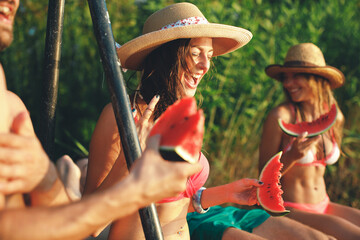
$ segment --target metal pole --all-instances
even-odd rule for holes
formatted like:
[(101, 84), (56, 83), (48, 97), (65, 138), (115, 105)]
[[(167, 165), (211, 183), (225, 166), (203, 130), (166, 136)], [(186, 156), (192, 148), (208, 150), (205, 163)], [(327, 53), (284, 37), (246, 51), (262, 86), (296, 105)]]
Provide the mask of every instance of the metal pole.
[(51, 159), (54, 160), (54, 146), (55, 124), (55, 113), (57, 101), (59, 70), (59, 66), (61, 55), (61, 43), (63, 26), (64, 12), (65, 0), (49, 0), (48, 10), (47, 27), (45, 45), (45, 68), (42, 89), (42, 96), (40, 106), (39, 132), (38, 136), (45, 150)]
[[(115, 46), (110, 20), (105, 1), (103, 0), (88, 0), (91, 15), (93, 23), (95, 37), (96, 37), (107, 82), (119, 132), (127, 164), (129, 169), (134, 161), (141, 156), (141, 149), (134, 121), (132, 116), (130, 102), (126, 90), (122, 73), (121, 72)], [(152, 205), (139, 210), (143, 228), (146, 239), (151, 240), (163, 239), (163, 237), (155, 206), (153, 203)]]

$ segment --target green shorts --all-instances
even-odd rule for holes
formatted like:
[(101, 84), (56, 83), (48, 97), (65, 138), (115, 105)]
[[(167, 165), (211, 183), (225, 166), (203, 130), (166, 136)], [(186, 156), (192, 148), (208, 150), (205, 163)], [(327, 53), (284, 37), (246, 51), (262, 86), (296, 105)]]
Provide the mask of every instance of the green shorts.
[(227, 207), (215, 206), (210, 208), (210, 209), (207, 213), (201, 214), (195, 212), (187, 214), (187, 219), (190, 231), (190, 236), (192, 240), (221, 240), (222, 236), (224, 232), (227, 228), (232, 227), (240, 229), (251, 233), (254, 228), (260, 225), (271, 216), (265, 211), (261, 209), (252, 209), (250, 210), (233, 207)]

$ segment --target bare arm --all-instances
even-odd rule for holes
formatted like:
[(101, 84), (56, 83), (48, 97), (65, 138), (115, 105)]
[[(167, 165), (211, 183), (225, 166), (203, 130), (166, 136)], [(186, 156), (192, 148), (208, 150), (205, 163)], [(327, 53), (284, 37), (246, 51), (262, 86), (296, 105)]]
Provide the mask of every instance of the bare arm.
[[(253, 205), (257, 203), (256, 190), (257, 188), (263, 185), (256, 179), (251, 179), (245, 178), (231, 183), (214, 187), (208, 188), (204, 190), (201, 196), (201, 204), (204, 209), (212, 206), (219, 205), (225, 203), (234, 203), (242, 205)], [(195, 210), (190, 202), (188, 212), (192, 212)]]
[[(281, 150), (282, 134), (283, 134), (278, 124), (278, 119), (281, 115), (282, 110), (280, 112), (278, 108), (274, 108), (276, 109), (271, 110), (265, 121), (263, 125), (263, 130), (260, 144), (259, 149), (259, 162), (258, 169), (259, 167), (259, 174), (268, 160), (277, 153)], [(283, 169), (290, 167), (291, 163), (284, 165)], [(286, 121), (289, 121), (290, 117), (288, 115)], [(281, 161), (285, 164), (282, 157)]]
[[(4, 72), (1, 63), (0, 66), (0, 108), (1, 112), (0, 121), (0, 133), (6, 133), (8, 132), (10, 127), (9, 118), (9, 114), (7, 101), (7, 97), (6, 81)], [(0, 193), (0, 209), (4, 207), (5, 205), (5, 198), (4, 194)], [(0, 179), (0, 183), (5, 180), (1, 178)]]
[(87, 169), (86, 182), (84, 191), (84, 195), (90, 194), (96, 190), (102, 183), (113, 167), (118, 158), (121, 153), (121, 148), (120, 139), (112, 106), (111, 104), (108, 104), (103, 110), (98, 120), (91, 139), (89, 150), (88, 171)]
[[(118, 186), (121, 191), (109, 191), (103, 194), (95, 194), (90, 197), (86, 197), (81, 201), (75, 202), (68, 205), (63, 205), (55, 207), (37, 207), (21, 209), (8, 209), (1, 211), (0, 216), (1, 227), (0, 228), (0, 239), (36, 239), (40, 240), (61, 239), (82, 239), (89, 235), (99, 227), (111, 221), (113, 218), (125, 216), (134, 211), (139, 207), (139, 194), (134, 193), (132, 185), (128, 180), (123, 182)], [(122, 198), (124, 201), (117, 200)]]
[(7, 104), (9, 111), (9, 116), (11, 120), (10, 132), (0, 134), (0, 178), (8, 179), (6, 184), (0, 184), (0, 192), (6, 195), (22, 193), (29, 193), (33, 205), (53, 205), (65, 203), (69, 201), (69, 199), (53, 165), (47, 156), (34, 132), (31, 120), (26, 108), (20, 98), (11, 92), (7, 91), (6, 96)]
[(111, 221), (128, 215), (136, 211), (140, 208), (167, 197), (173, 197), (185, 190), (186, 184), (186, 179), (190, 176), (201, 170), (200, 164), (191, 164), (183, 162), (176, 163), (163, 160), (158, 152), (159, 136), (153, 136), (149, 142), (148, 147), (141, 157), (134, 163), (129, 175), (121, 181), (108, 189), (85, 197), (80, 201), (65, 205), (50, 207), (38, 207), (22, 209), (4, 210), (0, 212), (0, 239), (33, 239), (40, 240), (44, 239), (48, 240), (57, 239), (80, 239), (86, 237), (99, 228)]
[[(99, 188), (101, 189), (105, 189), (111, 186), (120, 179), (128, 174), (127, 165), (122, 150), (121, 142), (112, 106), (109, 103), (104, 109), (98, 121), (91, 140), (89, 154), (89, 162), (86, 183), (84, 195), (92, 192)], [(155, 107), (160, 98), (154, 97), (151, 101), (141, 117), (136, 124), (137, 131), (142, 149), (146, 147), (145, 143), (149, 132), (153, 124), (151, 116)]]
[(8, 109), (7, 92), (6, 86), (5, 75), (1, 63), (0, 66), (0, 108), (1, 112), (0, 123), (0, 132), (8, 132), (10, 127), (9, 113)]

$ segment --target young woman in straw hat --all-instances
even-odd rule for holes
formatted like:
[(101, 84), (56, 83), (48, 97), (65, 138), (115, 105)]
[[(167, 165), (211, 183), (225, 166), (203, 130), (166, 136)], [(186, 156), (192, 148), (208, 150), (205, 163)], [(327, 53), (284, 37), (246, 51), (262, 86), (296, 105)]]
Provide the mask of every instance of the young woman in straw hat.
[[(260, 147), (259, 170), (263, 167), (269, 157), (281, 150), (285, 152), (281, 160), (284, 164), (281, 181), (285, 206), (292, 210), (289, 217), (311, 226), (339, 239), (360, 239), (360, 210), (334, 203), (330, 201), (326, 191), (324, 176), (326, 165), (336, 164), (340, 156), (340, 148), (344, 119), (331, 90), (343, 86), (345, 79), (343, 73), (336, 68), (326, 65), (323, 54), (317, 46), (311, 43), (303, 43), (294, 46), (289, 49), (283, 65), (269, 65), (265, 71), (267, 75), (281, 82), (288, 100), (271, 110), (263, 126), (263, 133)], [(279, 118), (290, 123), (296, 123), (315, 120), (328, 111), (331, 104), (336, 104), (338, 113), (336, 122), (332, 128), (319, 136), (311, 138), (306, 138), (307, 132), (296, 138), (292, 137), (284, 133), (277, 124)]]
[[(198, 85), (209, 69), (212, 56), (222, 55), (238, 49), (248, 43), (253, 36), (250, 32), (241, 28), (226, 25), (209, 23), (195, 5), (188, 3), (179, 3), (167, 7), (154, 13), (145, 22), (142, 35), (128, 42), (118, 49), (118, 54), (122, 67), (129, 69), (142, 71), (141, 81), (138, 89), (131, 100), (137, 122), (138, 132), (141, 145), (144, 149), (146, 136), (154, 122), (168, 106), (183, 97), (194, 96)], [(177, 197), (163, 200), (156, 205), (163, 233), (166, 239), (190, 239), (186, 216), (188, 211), (204, 212), (211, 206), (227, 202), (250, 205), (256, 204), (256, 188), (262, 186), (256, 179), (242, 179), (226, 185), (207, 189), (201, 188), (207, 179), (209, 172), (209, 165), (207, 160), (201, 152), (198, 160), (203, 167), (202, 171), (188, 179), (186, 191)], [(85, 195), (99, 189), (107, 188), (128, 174), (128, 173), (112, 108), (109, 104), (102, 112), (92, 137), (90, 148), (88, 171), (85, 189)], [(110, 230), (109, 239), (143, 239), (144, 235), (138, 214), (134, 214), (114, 222)], [(264, 211), (260, 211), (255, 217), (259, 219), (253, 227), (258, 226), (269, 217)], [(250, 235), (250, 233), (241, 232), (238, 234)]]

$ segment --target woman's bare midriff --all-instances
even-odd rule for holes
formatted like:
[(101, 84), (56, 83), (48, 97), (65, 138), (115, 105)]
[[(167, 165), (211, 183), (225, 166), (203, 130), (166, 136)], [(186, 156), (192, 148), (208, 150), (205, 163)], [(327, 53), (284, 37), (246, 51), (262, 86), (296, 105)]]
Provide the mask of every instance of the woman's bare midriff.
[(295, 165), (288, 171), (282, 176), (281, 180), (282, 190), (284, 191), (283, 196), (284, 201), (294, 202), (299, 203), (304, 203), (315, 204), (321, 202), (326, 196), (326, 187), (323, 176), (325, 171), (325, 166), (307, 166)]
[[(186, 217), (190, 200), (189, 198), (186, 198), (173, 202), (158, 204), (156, 205), (158, 216), (160, 221), (164, 239), (169, 240), (177, 239), (188, 240), (190, 239)], [(122, 239), (130, 240), (134, 240), (145, 239), (139, 213), (136, 213), (129, 216), (116, 221), (112, 224), (109, 236), (109, 240)]]

